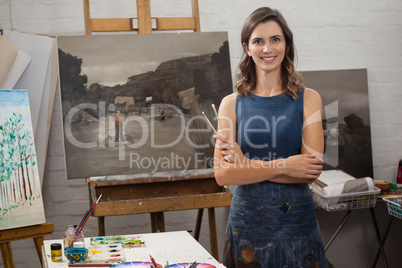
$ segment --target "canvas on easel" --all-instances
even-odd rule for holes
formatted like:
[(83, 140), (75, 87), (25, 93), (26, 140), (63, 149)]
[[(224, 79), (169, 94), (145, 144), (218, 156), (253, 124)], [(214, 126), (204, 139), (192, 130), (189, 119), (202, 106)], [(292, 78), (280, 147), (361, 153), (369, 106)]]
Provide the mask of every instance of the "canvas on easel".
[(45, 216), (39, 175), (32, 126), (28, 93), (26, 90), (0, 90), (0, 230), (22, 227), (45, 223)]
[(325, 140), (324, 163), (324, 170), (330, 170), (335, 169), (340, 170), (356, 178), (370, 177), (373, 178), (373, 166), (371, 140), (369, 97), (367, 77), (367, 69), (351, 69), (348, 70), (306, 71), (302, 73), (306, 85), (318, 91), (321, 96), (323, 104), (323, 124)]
[(223, 97), (232, 93), (232, 85), (228, 37), (227, 32), (219, 32), (199, 33), (183, 33), (124, 35), (58, 36), (61, 98), (63, 113), (64, 138), (67, 178), (71, 179), (101, 176), (143, 174), (153, 174), (158, 172), (187, 171), (212, 167), (213, 153), (213, 134), (201, 112), (204, 111), (210, 118), (214, 117), (211, 103), (218, 107)]

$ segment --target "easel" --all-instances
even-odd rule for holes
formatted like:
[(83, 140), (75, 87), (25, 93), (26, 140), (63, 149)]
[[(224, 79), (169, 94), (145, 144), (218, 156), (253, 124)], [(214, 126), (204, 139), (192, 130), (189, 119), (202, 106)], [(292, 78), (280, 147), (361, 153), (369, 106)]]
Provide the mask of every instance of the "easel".
[[(87, 179), (91, 207), (102, 193), (102, 199), (97, 205), (92, 215), (98, 217), (98, 236), (105, 236), (105, 216), (122, 215), (145, 213), (150, 213), (152, 232), (165, 231), (164, 212), (181, 210), (198, 209), (198, 212), (194, 234), (194, 238), (198, 241), (204, 208), (208, 208), (211, 254), (218, 260), (218, 252), (215, 213), (214, 207), (226, 207), (231, 205), (231, 194), (228, 189), (217, 184), (214, 177), (213, 170), (195, 170), (188, 172), (173, 172), (147, 176), (128, 176), (123, 180), (111, 177), (100, 180)], [(89, 0), (84, 0), (85, 31), (87, 35), (98, 32), (136, 31), (140, 34), (145, 33), (152, 33), (152, 30), (192, 30), (196, 32), (200, 31), (198, 0), (192, 0), (192, 17), (170, 18), (151, 18), (150, 0), (137, 0), (137, 18), (109, 19), (91, 19), (90, 14)]]
[(91, 206), (95, 203), (98, 197), (102, 194), (102, 199), (97, 205), (92, 215), (98, 217), (98, 232), (99, 236), (105, 236), (105, 216), (124, 215), (146, 213), (150, 213), (151, 217), (151, 224), (152, 232), (165, 231), (164, 212), (171, 211), (198, 209), (198, 213), (194, 233), (194, 238), (198, 240), (200, 232), (202, 217), (204, 208), (208, 208), (211, 253), (217, 260), (218, 254), (215, 212), (214, 207), (225, 207), (230, 206), (232, 194), (227, 188), (217, 185), (212, 170), (194, 170), (185, 173), (179, 172), (173, 172), (145, 177), (135, 176), (128, 176), (124, 179), (118, 179), (112, 177), (97, 180), (91, 179), (87, 179), (89, 190), (90, 202)]
[(105, 32), (128, 31), (138, 31), (139, 34), (146, 33), (152, 33), (152, 29), (161, 31), (166, 30), (193, 30), (196, 32), (200, 32), (200, 22), (199, 15), (198, 0), (192, 0), (192, 17), (158, 18), (151, 18), (150, 0), (137, 0), (137, 14), (138, 18), (112, 18), (92, 19), (90, 16), (90, 7), (89, 0), (84, 0), (84, 7), (85, 29), (86, 35), (91, 35), (92, 32)]
[(53, 223), (45, 223), (43, 224), (37, 225), (11, 229), (0, 231), (0, 245), (4, 267), (5, 268), (15, 268), (13, 259), (12, 250), (10, 242), (18, 240), (27, 239), (33, 238), (36, 250), (40, 260), (42, 266), (43, 266), (42, 253), (42, 248), (45, 235), (51, 235), (54, 230)]

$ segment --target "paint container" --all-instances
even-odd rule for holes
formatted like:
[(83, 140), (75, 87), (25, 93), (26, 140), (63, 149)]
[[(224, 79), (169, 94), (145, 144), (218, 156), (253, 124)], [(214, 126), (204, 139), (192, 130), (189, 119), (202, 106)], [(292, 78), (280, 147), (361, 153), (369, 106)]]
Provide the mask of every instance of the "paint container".
[(62, 260), (62, 247), (60, 243), (55, 243), (51, 244), (51, 260), (54, 262), (61, 262)]
[(84, 248), (85, 247), (84, 242), (80, 241), (77, 241), (73, 243), (73, 248)]
[(397, 195), (400, 193), (402, 193), (402, 187), (398, 187), (398, 184), (396, 183), (391, 183), (390, 186), (390, 193), (388, 194)]
[(75, 234), (77, 226), (78, 225), (68, 225), (66, 228), (63, 238), (64, 250), (68, 249), (73, 247), (73, 243), (79, 241), (84, 242), (84, 234), (82, 230), (79, 234)]
[(375, 183), (375, 187), (379, 188), (381, 191), (382, 192), (388, 192), (390, 188), (390, 182), (388, 181), (376, 181)]

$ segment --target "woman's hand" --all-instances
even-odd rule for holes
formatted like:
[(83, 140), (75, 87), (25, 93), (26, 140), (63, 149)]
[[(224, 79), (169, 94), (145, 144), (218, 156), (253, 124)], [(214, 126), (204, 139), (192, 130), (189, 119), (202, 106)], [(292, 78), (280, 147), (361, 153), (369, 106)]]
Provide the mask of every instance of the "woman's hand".
[(222, 134), (217, 134), (213, 137), (217, 140), (216, 147), (217, 148), (221, 150), (222, 155), (226, 162), (231, 163), (238, 163), (244, 161), (246, 157), (245, 156), (242, 151), (240, 147), (236, 142), (232, 142)]
[(319, 177), (322, 172), (323, 166), (324, 161), (311, 154), (301, 154), (297, 155), (291, 156), (285, 159), (285, 164), (284, 168), (285, 170), (284, 174), (290, 177), (303, 179), (307, 179), (309, 182), (313, 182)]

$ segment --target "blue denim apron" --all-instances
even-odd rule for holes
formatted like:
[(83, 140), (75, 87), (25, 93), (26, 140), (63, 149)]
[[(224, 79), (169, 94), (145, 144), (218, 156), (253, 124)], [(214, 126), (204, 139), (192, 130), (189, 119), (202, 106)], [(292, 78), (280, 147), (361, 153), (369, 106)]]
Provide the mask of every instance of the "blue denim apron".
[[(308, 267), (327, 267), (326, 258), (311, 192), (308, 185), (304, 183), (296, 184), (281, 184), (268, 181), (264, 182), (237, 186), (234, 191), (227, 225), (223, 263), (227, 267), (271, 267), (275, 268)], [(249, 96), (238, 96), (236, 103), (237, 129), (237, 141), (247, 157), (264, 160), (283, 159), (301, 152), (303, 120), (303, 104), (304, 88), (295, 99), (283, 94), (271, 97), (260, 97), (250, 93)]]

